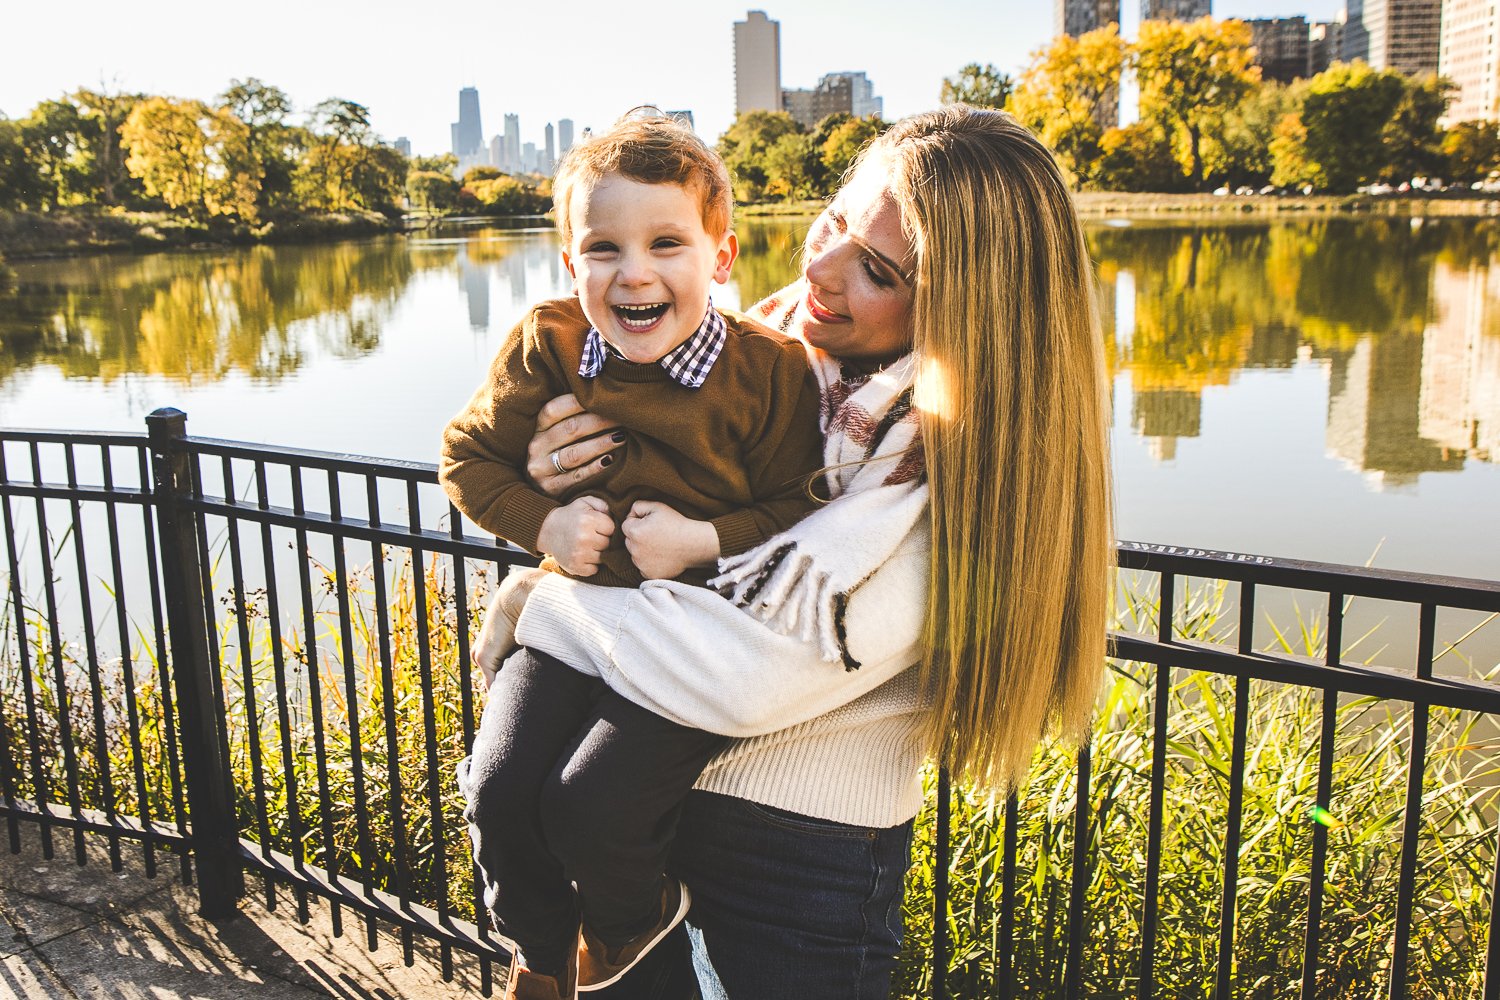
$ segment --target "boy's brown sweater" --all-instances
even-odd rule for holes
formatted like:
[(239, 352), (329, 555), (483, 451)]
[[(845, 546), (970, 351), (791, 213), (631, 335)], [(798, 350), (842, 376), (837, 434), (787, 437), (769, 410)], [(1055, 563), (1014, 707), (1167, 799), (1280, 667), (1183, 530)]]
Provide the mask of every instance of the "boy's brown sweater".
[[(588, 324), (576, 297), (545, 302), (533, 308), (509, 335), (474, 397), (444, 430), (439, 477), (453, 502), (479, 526), (535, 553), (542, 522), (551, 511), (585, 494), (606, 500), (617, 527), (592, 583), (631, 587), (643, 582), (624, 545), (620, 525), (637, 500), (663, 501), (687, 517), (714, 523), (723, 557), (743, 552), (801, 519), (816, 502), (808, 494), (809, 480), (822, 464), (818, 389), (801, 344), (735, 313), (724, 312), (727, 340), (704, 383), (694, 390), (675, 382), (659, 363), (633, 364), (609, 353), (601, 374), (591, 379), (578, 375)], [(629, 434), (601, 475), (555, 499), (538, 491), (525, 476), (526, 450), (543, 403), (570, 391), (586, 410), (620, 425)], [(692, 569), (678, 579), (701, 585), (712, 573)]]

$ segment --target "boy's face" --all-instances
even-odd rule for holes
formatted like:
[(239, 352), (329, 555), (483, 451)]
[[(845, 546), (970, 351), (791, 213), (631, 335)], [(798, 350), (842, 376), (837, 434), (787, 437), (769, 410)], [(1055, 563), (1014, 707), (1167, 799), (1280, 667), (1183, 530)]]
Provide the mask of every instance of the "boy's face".
[(612, 172), (592, 185), (580, 185), (572, 192), (569, 208), (574, 234), (563, 256), (586, 316), (616, 350), (629, 360), (640, 363), (655, 362), (689, 338), (701, 324), (707, 308), (710, 281), (726, 282), (738, 248), (732, 231), (717, 239), (704, 229), (701, 199), (694, 189), (671, 183), (646, 184)]

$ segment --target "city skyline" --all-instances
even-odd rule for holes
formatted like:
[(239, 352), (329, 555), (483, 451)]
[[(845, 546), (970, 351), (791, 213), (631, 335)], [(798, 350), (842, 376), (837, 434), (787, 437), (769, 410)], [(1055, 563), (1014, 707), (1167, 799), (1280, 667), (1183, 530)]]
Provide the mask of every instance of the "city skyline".
[[(406, 48), (400, 28), (411, 12), (385, 0), (373, 0), (361, 18), (350, 20), (335, 9), (269, 0), (256, 18), (220, 23), (182, 0), (158, 0), (144, 16), (121, 18), (115, 5), (79, 0), (75, 23), (86, 26), (70, 34), (66, 45), (15, 45), (0, 72), (0, 114), (22, 118), (39, 102), (84, 86), (210, 100), (235, 80), (254, 76), (287, 92), (300, 115), (330, 96), (355, 100), (370, 108), (373, 126), (388, 142), (405, 135), (418, 155), (449, 151), (456, 93), (465, 86), (479, 89), (494, 121), (501, 112), (518, 114), (527, 130), (567, 116), (578, 130), (603, 127), (629, 108), (642, 103), (693, 111), (699, 133), (713, 142), (734, 119), (733, 24), (755, 8), (780, 22), (782, 81), (806, 87), (827, 73), (855, 67), (875, 82), (889, 119), (936, 106), (941, 80), (969, 62), (991, 63), (1013, 76), (1053, 34), (1053, 5), (1012, 10), (971, 0), (954, 0), (923, 8), (917, 23), (909, 6), (890, 0), (871, 0), (856, 18), (826, 2), (783, 7), (762, 3), (672, 0), (656, 5), (652, 18), (593, 0), (575, 4), (572, 21), (589, 29), (556, 44), (556, 10), (472, 10), (453, 40)], [(1217, 0), (1213, 13), (1219, 17), (1307, 16), (1310, 21), (1332, 19), (1339, 0)], [(37, 5), (21, 5), (6, 16), (15, 39), (46, 39), (54, 30), (49, 13)], [(1129, 34), (1138, 20), (1139, 5), (1125, 3), (1122, 28)], [(672, 42), (656, 55), (641, 46), (659, 36)], [(922, 46), (909, 44), (919, 30)]]

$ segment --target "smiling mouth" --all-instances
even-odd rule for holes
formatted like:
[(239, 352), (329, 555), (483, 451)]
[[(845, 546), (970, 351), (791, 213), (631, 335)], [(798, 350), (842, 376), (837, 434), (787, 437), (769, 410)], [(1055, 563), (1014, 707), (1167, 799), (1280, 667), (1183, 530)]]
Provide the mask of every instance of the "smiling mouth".
[(666, 302), (643, 305), (617, 305), (611, 307), (618, 320), (625, 329), (632, 331), (643, 331), (651, 329), (665, 314), (670, 306)]
[(807, 310), (814, 320), (821, 322), (837, 322), (846, 321), (848, 317), (827, 308), (810, 291), (805, 299)]

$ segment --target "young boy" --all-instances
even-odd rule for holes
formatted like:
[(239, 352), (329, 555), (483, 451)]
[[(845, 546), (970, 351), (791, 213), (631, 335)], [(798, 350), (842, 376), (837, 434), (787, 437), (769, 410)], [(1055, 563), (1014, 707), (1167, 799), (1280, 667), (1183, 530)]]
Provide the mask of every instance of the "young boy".
[[(480, 526), (540, 555), (556, 570), (606, 585), (632, 587), (651, 577), (705, 583), (715, 559), (744, 551), (788, 527), (812, 508), (809, 484), (822, 462), (818, 391), (801, 345), (739, 316), (720, 314), (709, 302), (710, 281), (725, 282), (737, 252), (727, 171), (720, 159), (689, 131), (664, 118), (628, 118), (569, 152), (555, 180), (556, 218), (577, 297), (538, 304), (511, 333), (477, 393), (444, 432), (440, 478), (454, 503)], [(468, 803), (470, 820), (494, 918), (518, 949), (506, 995), (567, 996), (614, 982), (686, 915), (687, 890), (662, 872), (681, 801), (725, 738), (683, 727), (633, 706), (599, 682), (533, 656), (495, 676), (479, 738), (501, 740), (505, 750), (502, 779), (485, 785), (508, 789), (504, 803)], [(618, 424), (625, 438), (600, 477), (556, 500), (538, 491), (525, 477), (526, 447), (543, 403), (569, 391), (591, 412)], [(497, 606), (485, 627), (511, 628)], [(578, 924), (569, 882), (577, 884)]]

